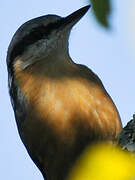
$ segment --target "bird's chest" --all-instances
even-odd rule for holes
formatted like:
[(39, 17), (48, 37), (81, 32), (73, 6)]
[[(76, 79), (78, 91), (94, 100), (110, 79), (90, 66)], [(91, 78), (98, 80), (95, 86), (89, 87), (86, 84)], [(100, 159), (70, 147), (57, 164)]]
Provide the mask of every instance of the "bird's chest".
[(89, 123), (91, 114), (92, 112), (92, 107), (94, 107), (94, 103), (93, 98), (94, 94), (94, 90), (89, 91), (88, 87), (79, 80), (73, 79), (71, 80), (67, 79), (55, 80), (47, 79), (40, 82), (40, 83), (35, 80), (35, 84), (34, 86), (30, 88), (26, 88), (27, 90), (23, 92), (28, 102), (28, 104), (31, 114), (27, 115), (30, 116), (34, 114), (35, 120), (45, 124), (47, 126), (49, 126), (60, 133), (64, 133), (62, 132), (65, 131), (72, 129), (73, 125), (74, 124), (81, 123), (85, 118), (86, 124)]
[[(94, 118), (91, 122), (92, 116), (92, 107), (94, 107), (93, 94), (94, 96), (94, 90), (91, 90), (91, 94), (86, 84), (84, 84), (82, 80), (72, 79), (50, 80), (52, 79), (42, 79), (39, 81), (32, 77), (27, 79), (21, 89), (28, 104), (26, 119), (24, 123), (24, 126), (22, 134), (22, 138), (28, 149), (29, 145), (31, 150), (31, 142), (33, 142), (33, 146), (37, 145), (48, 146), (47, 144), (50, 142), (57, 142), (64, 144), (68, 143), (68, 146), (73, 145), (81, 128), (81, 133), (84, 134), (88, 132), (90, 133), (90, 127), (92, 130), (92, 126), (94, 126)], [(55, 139), (55, 138), (59, 140), (57, 141)], [(44, 145), (41, 143), (44, 142)], [(56, 143), (52, 143), (53, 145)]]
[[(21, 91), (23, 97), (24, 97), (27, 104), (27, 110), (25, 120), (24, 124), (25, 134), (36, 134), (39, 132), (39, 134), (45, 134), (45, 131), (49, 129), (56, 134), (62, 138), (69, 137), (76, 133), (78, 124), (85, 124), (85, 128), (90, 126), (86, 123), (90, 123), (89, 118), (91, 113), (92, 101), (93, 97), (92, 92), (94, 88), (92, 87), (90, 92), (88, 82), (84, 79), (79, 77), (70, 71), (66, 69), (64, 69), (62, 65), (58, 68), (52, 67), (45, 68), (45, 66), (40, 66), (40, 68), (33, 69), (29, 69), (25, 71), (20, 71), (20, 67), (17, 63), (15, 67), (16, 73), (16, 79)], [(85, 119), (85, 123), (81, 122)]]
[(24, 72), (20, 72), (16, 73), (16, 77), (19, 86), (27, 104), (26, 120), (24, 124), (25, 134), (31, 134), (33, 140), (35, 135), (39, 133), (41, 136), (45, 136), (51, 132), (51, 135), (60, 137), (61, 140), (70, 138), (74, 139), (81, 129), (82, 132), (89, 132), (89, 134), (96, 134), (105, 140), (108, 136), (112, 137), (115, 133), (118, 120), (118, 115), (114, 105), (109, 97), (102, 87), (86, 78), (82, 77), (77, 74), (66, 69), (59, 68), (59, 71), (53, 67), (43, 70), (41, 65), (39, 69), (38, 67), (34, 72), (36, 73), (31, 73), (31, 70)]

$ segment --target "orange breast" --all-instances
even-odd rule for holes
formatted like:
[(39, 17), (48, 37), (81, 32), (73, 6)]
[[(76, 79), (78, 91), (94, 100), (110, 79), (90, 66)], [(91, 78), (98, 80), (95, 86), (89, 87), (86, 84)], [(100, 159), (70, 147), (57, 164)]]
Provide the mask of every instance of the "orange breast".
[(68, 135), (69, 136), (73, 134), (76, 130), (77, 124), (81, 124), (86, 130), (91, 130), (96, 133), (102, 136), (103, 139), (118, 137), (121, 129), (121, 124), (119, 116), (115, 106), (103, 87), (88, 80), (83, 77), (79, 77), (64, 76), (60, 78), (53, 78), (49, 75), (47, 75), (48, 71), (41, 68), (35, 69), (36, 72), (35, 74), (33, 70), (20, 71), (19, 63), (15, 65), (16, 72), (16, 76), (19, 85), (29, 104), (32, 112), (38, 115), (38, 120), (43, 122), (53, 129), (58, 134), (61, 136)]

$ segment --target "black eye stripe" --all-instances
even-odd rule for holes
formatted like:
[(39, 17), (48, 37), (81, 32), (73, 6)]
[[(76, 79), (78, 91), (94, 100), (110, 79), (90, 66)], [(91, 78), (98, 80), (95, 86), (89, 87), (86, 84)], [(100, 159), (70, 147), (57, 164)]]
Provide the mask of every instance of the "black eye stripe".
[(44, 34), (45, 28), (42, 24), (42, 26), (40, 26), (36, 28), (32, 29), (32, 31), (27, 35), (23, 37), (23, 39), (16, 44), (15, 44), (14, 48), (13, 48), (11, 53), (10, 56), (10, 61), (13, 61), (17, 56), (22, 54), (27, 46), (34, 43), (35, 42), (41, 39), (42, 39), (42, 38)]
[(10, 62), (14, 60), (16, 57), (20, 55), (24, 52), (25, 48), (39, 40), (46, 36), (47, 37), (51, 32), (52, 31), (55, 29), (59, 28), (63, 22), (64, 18), (61, 18), (61, 19), (54, 23), (51, 23), (48, 25), (47, 26), (41, 25), (37, 27), (32, 29), (29, 34), (23, 37), (22, 40), (17, 43), (12, 50), (11, 54), (10, 55)]

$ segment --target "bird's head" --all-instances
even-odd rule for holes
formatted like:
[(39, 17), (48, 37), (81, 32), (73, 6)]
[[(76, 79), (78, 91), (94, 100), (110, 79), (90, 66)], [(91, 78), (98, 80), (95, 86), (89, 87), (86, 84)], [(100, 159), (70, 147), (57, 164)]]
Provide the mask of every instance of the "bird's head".
[(68, 40), (69, 34), (72, 28), (81, 18), (88, 10), (90, 7), (89, 5), (80, 9), (66, 17), (62, 17), (55, 15), (48, 15), (39, 17), (31, 20), (25, 23), (18, 29), (13, 37), (9, 46), (8, 51), (7, 60), (8, 68), (12, 68), (13, 65), (16, 60), (17, 59), (21, 57), (22, 63), (22, 68), (24, 69), (35, 62), (36, 61), (44, 59), (49, 56), (51, 55), (55, 57), (59, 53), (62, 57), (62, 54), (68, 54)]

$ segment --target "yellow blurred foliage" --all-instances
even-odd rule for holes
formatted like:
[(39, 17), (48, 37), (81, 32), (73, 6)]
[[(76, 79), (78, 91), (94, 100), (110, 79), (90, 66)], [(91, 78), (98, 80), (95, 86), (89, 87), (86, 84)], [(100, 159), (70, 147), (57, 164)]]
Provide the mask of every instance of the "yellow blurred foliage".
[(77, 162), (75, 167), (72, 169), (71, 173), (67, 179), (68, 180), (135, 180), (135, 157), (129, 153), (124, 151), (118, 147), (108, 144), (97, 144), (97, 145), (90, 147), (88, 147), (80, 158)]

